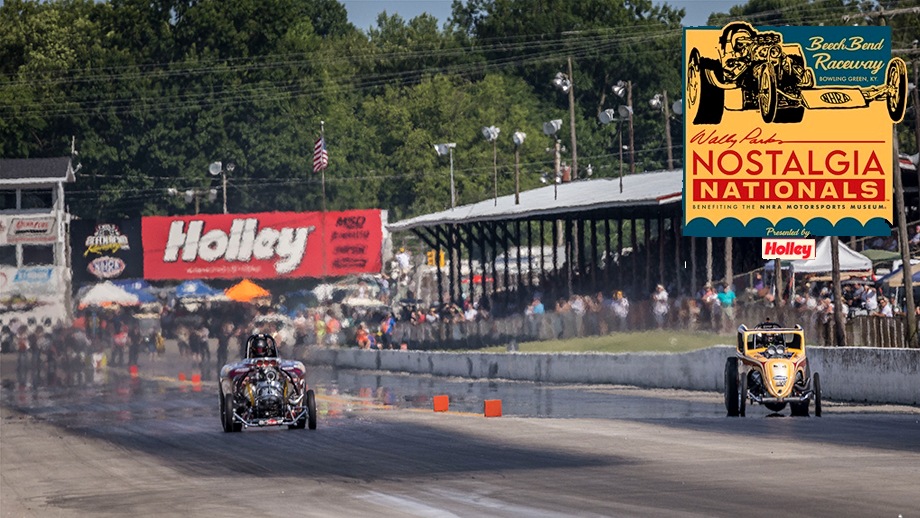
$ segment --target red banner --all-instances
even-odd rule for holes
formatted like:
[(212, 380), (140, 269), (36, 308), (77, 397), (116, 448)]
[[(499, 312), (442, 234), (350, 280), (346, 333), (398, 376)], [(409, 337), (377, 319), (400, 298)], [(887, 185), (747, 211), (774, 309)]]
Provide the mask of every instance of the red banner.
[(142, 236), (144, 252), (144, 277), (151, 280), (269, 278), (284, 278), (338, 276), (356, 273), (375, 273), (381, 271), (382, 226), (380, 210), (354, 210), (339, 212), (228, 214), (166, 217), (145, 217), (142, 221)]

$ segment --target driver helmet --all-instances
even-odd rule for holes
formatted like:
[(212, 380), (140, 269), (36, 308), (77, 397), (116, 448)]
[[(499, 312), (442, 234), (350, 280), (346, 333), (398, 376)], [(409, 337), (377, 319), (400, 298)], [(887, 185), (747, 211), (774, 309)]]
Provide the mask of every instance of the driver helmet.
[(261, 334), (259, 335), (255, 335), (252, 339), (250, 347), (250, 357), (263, 357), (270, 356), (271, 347), (266, 336)]
[(754, 31), (752, 26), (745, 22), (735, 22), (726, 26), (723, 31), (720, 41), (724, 55), (738, 55), (743, 54), (748, 47), (753, 43), (754, 37)]

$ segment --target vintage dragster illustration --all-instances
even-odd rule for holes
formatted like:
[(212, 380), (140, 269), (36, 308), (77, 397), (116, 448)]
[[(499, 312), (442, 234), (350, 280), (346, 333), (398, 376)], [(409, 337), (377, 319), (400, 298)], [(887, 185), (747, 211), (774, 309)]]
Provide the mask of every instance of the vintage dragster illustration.
[[(893, 122), (900, 122), (906, 110), (907, 82), (906, 64), (898, 57), (888, 61), (884, 85), (875, 85), (870, 87), (840, 86), (816, 87), (814, 70), (807, 66), (801, 46), (797, 44), (784, 44), (780, 33), (773, 31), (757, 31), (747, 22), (732, 22), (724, 27), (719, 40), (719, 58), (704, 57), (697, 48), (692, 48), (688, 59), (686, 80), (688, 112), (697, 111), (692, 124), (720, 124), (724, 110), (759, 110), (764, 123), (797, 123), (802, 120), (806, 109), (842, 109), (867, 107), (871, 101), (885, 101), (888, 113)], [(740, 104), (736, 94), (732, 102), (726, 102), (726, 91), (740, 90)]]
[(239, 432), (244, 427), (287, 426), (291, 428), (304, 428), (315, 429), (317, 424), (315, 397), (313, 389), (307, 391), (304, 377), (306, 368), (302, 362), (293, 360), (284, 360), (278, 357), (277, 346), (273, 338), (265, 333), (249, 336), (246, 346), (246, 358), (223, 366), (220, 373), (219, 394), (221, 420), (225, 432)]
[(745, 416), (746, 401), (762, 404), (773, 412), (779, 412), (789, 404), (792, 416), (809, 416), (809, 403), (814, 402), (814, 416), (821, 416), (821, 392), (820, 377), (818, 373), (811, 373), (806, 356), (804, 332), (799, 324), (792, 328), (785, 328), (776, 323), (767, 321), (749, 329), (743, 325), (739, 326), (737, 334), (737, 349), (734, 356), (727, 359), (725, 365), (725, 404), (728, 416)]

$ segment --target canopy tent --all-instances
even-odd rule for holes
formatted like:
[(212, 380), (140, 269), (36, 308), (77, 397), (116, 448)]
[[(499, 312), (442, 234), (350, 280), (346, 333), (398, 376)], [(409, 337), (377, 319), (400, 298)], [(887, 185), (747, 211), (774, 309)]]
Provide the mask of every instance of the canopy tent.
[[(904, 286), (903, 267), (899, 267), (894, 271), (877, 280), (876, 285), (887, 285), (891, 287), (899, 287)], [(912, 274), (912, 286), (917, 287), (920, 283), (920, 264), (912, 264), (911, 268)]]
[(175, 290), (175, 297), (181, 300), (189, 299), (210, 300), (219, 300), (224, 299), (223, 292), (197, 280), (186, 281), (178, 285)]
[(347, 297), (341, 303), (342, 305), (354, 307), (375, 308), (383, 308), (388, 306), (382, 301), (365, 297)]
[(869, 249), (861, 251), (861, 254), (865, 256), (871, 260), (873, 264), (881, 262), (885, 262), (897, 260), (901, 258), (901, 253), (885, 250)]
[(271, 293), (267, 290), (247, 279), (242, 280), (242, 281), (226, 290), (225, 294), (228, 299), (239, 302), (250, 302), (256, 299), (271, 297)]
[[(801, 260), (783, 261), (784, 264), (791, 264), (795, 273), (824, 273), (832, 271), (831, 248), (831, 237), (825, 237), (818, 242), (816, 248), (816, 259), (809, 261)], [(851, 272), (855, 271), (866, 272), (872, 270), (872, 261), (867, 257), (849, 248), (842, 241), (838, 241), (838, 250), (840, 271)], [(771, 272), (774, 268), (774, 261), (770, 260), (765, 265), (765, 270)]]
[(152, 291), (151, 285), (143, 279), (125, 279), (112, 281), (115, 285), (137, 296), (140, 304), (146, 304), (156, 302), (157, 298)]
[(319, 305), (318, 297), (310, 290), (306, 289), (301, 289), (285, 293), (279, 297), (279, 305), (278, 310), (283, 313), (293, 317), (296, 314)]
[(101, 306), (103, 307), (112, 305), (131, 306), (139, 305), (139, 299), (137, 295), (130, 293), (116, 285), (109, 280), (91, 287), (80, 299), (79, 306), (80, 309), (90, 306)]

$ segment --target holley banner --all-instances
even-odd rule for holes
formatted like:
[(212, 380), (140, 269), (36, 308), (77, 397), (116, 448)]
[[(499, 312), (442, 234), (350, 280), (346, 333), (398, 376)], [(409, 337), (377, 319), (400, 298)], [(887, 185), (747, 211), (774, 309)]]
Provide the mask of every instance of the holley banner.
[(890, 27), (755, 27), (745, 22), (732, 22), (722, 28), (686, 28), (684, 33), (685, 79), (685, 127), (684, 232), (685, 236), (798, 238), (833, 235), (890, 235), (888, 221), (893, 213), (892, 182), (896, 168), (892, 150), (892, 125), (904, 117), (907, 92), (906, 66), (900, 58), (891, 58)]
[(142, 229), (144, 252), (144, 277), (151, 280), (224, 278), (228, 279), (251, 278), (260, 279), (335, 276), (357, 273), (375, 273), (381, 271), (381, 251), (383, 235), (381, 210), (353, 210), (338, 212), (281, 212), (246, 214), (231, 214), (142, 218)]

